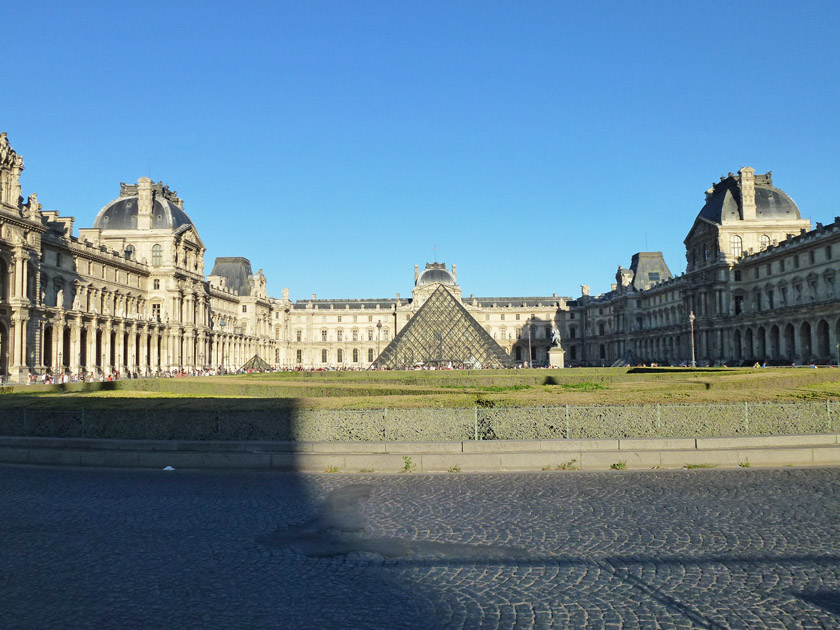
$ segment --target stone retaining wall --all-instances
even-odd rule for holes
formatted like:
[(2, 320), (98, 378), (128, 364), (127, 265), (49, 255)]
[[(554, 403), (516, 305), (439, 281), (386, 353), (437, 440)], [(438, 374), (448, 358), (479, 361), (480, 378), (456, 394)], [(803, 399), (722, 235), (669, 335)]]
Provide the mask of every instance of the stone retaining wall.
[(754, 403), (496, 408), (334, 410), (297, 410), (291, 407), (213, 412), (184, 409), (144, 410), (3, 410), (0, 414), (0, 435), (11, 436), (122, 439), (230, 440), (268, 440), (341, 442), (534, 440), (761, 435), (779, 435), (834, 432), (840, 430), (840, 406), (837, 402), (815, 401), (790, 403)]

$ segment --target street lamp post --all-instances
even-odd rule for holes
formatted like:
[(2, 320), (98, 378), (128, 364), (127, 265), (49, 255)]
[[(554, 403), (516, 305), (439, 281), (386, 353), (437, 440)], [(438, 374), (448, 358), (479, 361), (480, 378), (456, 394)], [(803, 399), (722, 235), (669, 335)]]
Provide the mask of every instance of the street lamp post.
[(695, 351), (694, 326), (694, 322), (696, 318), (692, 310), (689, 316), (690, 325), (691, 329), (691, 364), (692, 368), (696, 368)]
[(533, 367), (533, 360), (531, 340), (531, 325), (532, 319), (528, 317), (527, 323), (529, 347), (528, 359), (529, 363), (529, 367)]
[(377, 362), (380, 355), (380, 347), (381, 333), (382, 325), (381, 320), (378, 320), (376, 327), (377, 329)]

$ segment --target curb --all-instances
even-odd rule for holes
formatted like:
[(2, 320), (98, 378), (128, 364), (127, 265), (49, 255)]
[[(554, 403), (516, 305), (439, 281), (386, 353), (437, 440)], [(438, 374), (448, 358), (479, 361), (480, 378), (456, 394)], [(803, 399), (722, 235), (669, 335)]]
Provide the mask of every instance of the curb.
[(547, 470), (669, 469), (722, 467), (840, 466), (840, 434), (812, 434), (808, 435), (695, 438), (653, 438), (566, 440), (432, 442), (257, 442), (118, 440), (59, 438), (0, 437), (0, 463), (17, 464), (125, 468), (243, 469), (300, 472), (521, 472)]

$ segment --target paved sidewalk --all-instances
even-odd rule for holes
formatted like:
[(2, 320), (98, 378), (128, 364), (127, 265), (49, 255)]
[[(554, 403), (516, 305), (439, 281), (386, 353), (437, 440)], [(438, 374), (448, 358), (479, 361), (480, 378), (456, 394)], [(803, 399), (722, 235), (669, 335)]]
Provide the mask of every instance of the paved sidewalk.
[(3, 628), (544, 628), (840, 628), (840, 469), (710, 470), (685, 471), (501, 474), (306, 475), (274, 472), (156, 471), (0, 466), (0, 608)]

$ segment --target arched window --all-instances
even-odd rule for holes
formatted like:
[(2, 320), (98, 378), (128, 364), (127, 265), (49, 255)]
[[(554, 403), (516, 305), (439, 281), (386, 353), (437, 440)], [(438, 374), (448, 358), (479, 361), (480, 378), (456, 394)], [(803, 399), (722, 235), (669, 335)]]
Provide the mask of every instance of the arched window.
[(732, 235), (730, 240), (732, 256), (737, 258), (741, 256), (743, 252), (743, 245), (742, 238), (737, 235)]
[(374, 360), (374, 351), (371, 347), (369, 350), (368, 348), (368, 362), (372, 363)]
[(761, 250), (765, 250), (766, 249), (770, 246), (771, 240), (769, 236), (767, 235), (762, 235), (760, 238), (760, 246)]
[(359, 350), (357, 349), (353, 349), (352, 355), (353, 359), (353, 363), (358, 363), (359, 361)]
[(162, 262), (162, 246), (159, 244), (155, 244), (152, 248), (152, 266), (157, 267), (161, 266)]
[(135, 253), (135, 249), (133, 245), (128, 245), (125, 249), (125, 258), (129, 260), (133, 260), (134, 258)]

